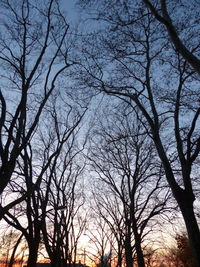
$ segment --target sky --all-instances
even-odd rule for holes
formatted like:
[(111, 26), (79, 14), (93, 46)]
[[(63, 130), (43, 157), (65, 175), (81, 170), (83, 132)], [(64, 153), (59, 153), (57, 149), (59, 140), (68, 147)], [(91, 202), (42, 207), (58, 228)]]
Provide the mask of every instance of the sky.
[[(80, 12), (75, 8), (75, 4), (76, 0), (61, 0), (61, 5), (62, 11), (65, 13), (68, 18), (70, 22), (74, 23), (74, 25), (77, 23), (81, 15), (80, 16)], [(84, 15), (83, 13), (82, 16)], [(85, 243), (85, 240), (84, 241)]]
[(69, 21), (75, 22), (79, 19), (80, 15), (75, 7), (75, 2), (77, 1), (73, 0), (61, 0), (61, 5), (65, 14), (67, 14), (67, 17), (71, 20)]
[(92, 24), (90, 19), (88, 19), (88, 15), (85, 14), (87, 13), (82, 10), (84, 9), (80, 9), (76, 6), (77, 0), (61, 0), (61, 6), (62, 10), (68, 19), (70, 26), (77, 26), (79, 30), (79, 32), (89, 32), (97, 29), (99, 24), (99, 21), (97, 25), (93, 19)]

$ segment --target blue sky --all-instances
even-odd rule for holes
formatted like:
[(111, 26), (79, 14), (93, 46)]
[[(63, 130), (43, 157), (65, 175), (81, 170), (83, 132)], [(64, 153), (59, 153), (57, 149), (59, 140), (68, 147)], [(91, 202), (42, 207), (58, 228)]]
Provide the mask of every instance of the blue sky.
[(79, 15), (75, 7), (75, 2), (77, 1), (73, 0), (61, 0), (61, 5), (63, 8), (64, 13), (68, 15), (67, 16), (70, 20), (74, 22), (78, 20), (80, 13)]

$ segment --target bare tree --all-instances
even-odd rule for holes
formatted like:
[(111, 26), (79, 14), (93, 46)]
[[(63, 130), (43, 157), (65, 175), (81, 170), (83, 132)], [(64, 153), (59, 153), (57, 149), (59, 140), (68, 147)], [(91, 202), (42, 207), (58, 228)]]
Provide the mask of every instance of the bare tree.
[(125, 233), (127, 233), (126, 229), (126, 225), (124, 221), (123, 211), (121, 207), (121, 203), (117, 196), (112, 193), (114, 192), (110, 192), (109, 189), (105, 189), (105, 185), (100, 183), (98, 180), (94, 194), (95, 203), (93, 209), (95, 209), (95, 214), (99, 217), (103, 219), (103, 220), (107, 225), (110, 232), (112, 232), (113, 237), (112, 238), (111, 254), (111, 258), (115, 263), (117, 267), (122, 267), (122, 266), (124, 262), (124, 253)]
[[(0, 194), (4, 191), (8, 184), (16, 167), (16, 163), (22, 151), (26, 149), (37, 128), (42, 113), (48, 102), (49, 98), (53, 92), (58, 92), (57, 88), (59, 76), (73, 64), (69, 57), (70, 49), (70, 41), (67, 42), (69, 31), (69, 26), (59, 7), (59, 1), (53, 0), (37, 1), (33, 2), (26, 0), (15, 1), (3, 0), (0, 5), (1, 13), (1, 28), (0, 43), (1, 81), (0, 100), (1, 104), (0, 127), (0, 158), (1, 162), (0, 173)], [(25, 195), (0, 208), (0, 219), (4, 215), (7, 210), (24, 199)]]
[[(197, 48), (197, 47), (191, 51), (186, 47), (184, 43), (179, 36), (179, 31), (175, 25), (174, 25), (167, 8), (167, 5), (166, 0), (161, 0), (159, 1), (160, 5), (160, 7), (155, 7), (153, 2), (148, 0), (143, 0), (143, 1), (150, 10), (157, 20), (166, 27), (167, 31), (172, 42), (176, 49), (183, 57), (193, 68), (199, 75), (200, 73), (200, 60), (196, 54), (194, 53)], [(192, 3), (189, 3), (192, 8), (195, 8), (195, 5), (199, 5), (193, 1)], [(185, 4), (187, 3), (183, 3), (183, 5)], [(198, 21), (195, 22), (198, 23)]]
[[(57, 149), (59, 150), (59, 154), (55, 154), (54, 160), (49, 161), (48, 167), (42, 177), (39, 194), (41, 209), (42, 234), (44, 245), (53, 266), (63, 266), (74, 263), (76, 259), (77, 250), (79, 239), (84, 230), (86, 219), (85, 215), (81, 215), (81, 210), (84, 203), (83, 181), (82, 177), (85, 163), (81, 156), (81, 152), (84, 148), (85, 143), (82, 144), (82, 148), (79, 147), (77, 141), (81, 120), (85, 112), (75, 114), (70, 108), (67, 120), (64, 125), (60, 124), (59, 117), (55, 116), (56, 125), (54, 127), (55, 133), (54, 140), (57, 144)], [(49, 139), (49, 143), (45, 144), (46, 148), (51, 146), (48, 145), (53, 141)], [(49, 153), (49, 147), (46, 151)], [(46, 156), (44, 154), (44, 162)], [(46, 134), (44, 133), (44, 139)]]
[[(42, 242), (42, 230), (46, 229), (46, 216), (48, 216), (48, 210), (51, 206), (52, 212), (55, 210), (55, 215), (54, 222), (60, 218), (59, 215), (60, 206), (66, 205), (70, 205), (70, 217), (74, 211), (69, 202), (74, 204), (75, 184), (76, 180), (70, 186), (71, 176), (77, 177), (73, 168), (71, 162), (79, 151), (75, 148), (74, 143), (76, 140), (75, 136), (78, 131), (79, 125), (86, 110), (80, 112), (65, 103), (65, 107), (59, 110), (57, 101), (53, 100), (52, 106), (48, 105), (48, 109), (44, 113), (47, 122), (39, 125), (40, 130), (37, 131), (37, 139), (36, 135), (21, 153), (17, 161), (17, 167), (10, 182), (11, 189), (16, 193), (27, 196), (24, 201), (15, 206), (13, 211), (11, 210), (4, 215), (4, 219), (12, 226), (21, 231), (27, 242), (29, 250), (28, 262), (28, 266), (35, 266), (38, 255), (39, 246)], [(65, 196), (68, 199), (64, 202), (60, 203)], [(46, 240), (48, 235), (46, 230), (46, 238), (43, 231), (44, 240)], [(59, 98), (59, 105), (63, 104)], [(57, 255), (57, 261), (60, 260), (59, 255)], [(66, 221), (66, 216), (61, 219)], [(65, 175), (67, 169), (68, 176)], [(52, 185), (55, 189), (52, 191)], [(57, 233), (60, 234), (59, 228)], [(51, 202), (54, 198), (54, 203)], [(61, 113), (64, 112), (65, 116)]]
[(18, 239), (19, 239), (19, 233), (13, 229), (9, 229), (8, 231), (4, 231), (1, 235), (1, 240), (0, 247), (1, 255), (0, 253), (1, 262), (8, 266), (8, 263), (9, 265), (11, 255), (10, 252), (14, 249)]
[(47, 181), (48, 185), (47, 186), (48, 189), (46, 193), (42, 192), (42, 209), (46, 211), (43, 213), (42, 220), (43, 224), (42, 231), (45, 247), (53, 266), (65, 266), (66, 264), (73, 265), (76, 261), (78, 243), (81, 235), (83, 234), (85, 227), (86, 219), (85, 215), (81, 215), (82, 206), (84, 205), (84, 200), (83, 189), (78, 178), (80, 177), (84, 166), (79, 166), (75, 164), (74, 160), (79, 159), (68, 150), (64, 158), (63, 166), (58, 166), (61, 172), (60, 176), (57, 171), (52, 172), (51, 184)]
[[(98, 35), (94, 33), (85, 46), (85, 54), (87, 54), (87, 62), (82, 63), (82, 71), (85, 75), (82, 84), (96, 89), (109, 95), (114, 96), (129, 104), (133, 112), (138, 109), (142, 112), (144, 126), (154, 142), (156, 149), (165, 171), (165, 176), (182, 213), (186, 226), (194, 257), (198, 265), (200, 264), (200, 233), (193, 207), (195, 199), (195, 165), (197, 161), (200, 149), (199, 124), (199, 117), (200, 113), (198, 88), (199, 77), (182, 56), (183, 51), (174, 47), (166, 36), (166, 32), (164, 28), (146, 8), (142, 1), (133, 3), (132, 2), (104, 1), (97, 8), (96, 19), (105, 21)], [(174, 20), (178, 20), (182, 37), (192, 53), (199, 55), (199, 41), (197, 34), (199, 27), (198, 20), (192, 19), (195, 11), (188, 13), (184, 7), (172, 1), (170, 13)], [(97, 47), (90, 47), (93, 37)], [(178, 13), (180, 7), (184, 11)], [(164, 5), (166, 1), (161, 1)], [(173, 8), (175, 3), (177, 8)], [(198, 68), (198, 63), (194, 69)]]
[(22, 240), (23, 236), (23, 234), (21, 234), (17, 240), (14, 247), (9, 261), (9, 265), (7, 266), (12, 267), (16, 260), (17, 260), (16, 253), (17, 250)]
[[(156, 229), (156, 222), (153, 218), (163, 213), (170, 199), (168, 189), (163, 181), (163, 171), (161, 166), (158, 162), (155, 149), (152, 142), (149, 137), (143, 134), (143, 128), (139, 118), (129, 115), (127, 110), (124, 114), (120, 109), (115, 109), (116, 114), (121, 113), (121, 115), (112, 115), (105, 123), (100, 125), (96, 131), (96, 136), (94, 135), (91, 154), (89, 158), (91, 162), (93, 171), (97, 173), (99, 178), (110, 190), (105, 193), (100, 192), (97, 202), (97, 206), (103, 219), (107, 222), (114, 234), (119, 227), (118, 224), (119, 220), (116, 216), (115, 210), (120, 211), (123, 222), (123, 244), (125, 251), (127, 266), (132, 266), (135, 260), (140, 267), (146, 266), (143, 252), (145, 237), (152, 232), (152, 228)], [(110, 195), (111, 200), (113, 196), (119, 200), (115, 204), (105, 196)], [(134, 249), (136, 252), (136, 260), (134, 257)], [(114, 204), (109, 205), (109, 200)], [(120, 202), (120, 208), (117, 206)]]
[(108, 266), (110, 262), (111, 258), (111, 253), (113, 245), (113, 236), (107, 224), (103, 218), (99, 213), (94, 204), (92, 200), (91, 204), (92, 206), (90, 214), (90, 223), (88, 228), (87, 228), (85, 233), (86, 233), (89, 239), (88, 244), (88, 248), (87, 255), (94, 265), (102, 267), (107, 266)]

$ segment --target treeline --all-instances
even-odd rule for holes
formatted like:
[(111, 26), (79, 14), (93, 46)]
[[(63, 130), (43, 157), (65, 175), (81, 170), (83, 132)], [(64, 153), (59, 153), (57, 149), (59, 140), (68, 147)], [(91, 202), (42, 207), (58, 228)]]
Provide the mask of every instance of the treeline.
[(200, 112), (199, 99), (200, 47), (198, 35), (199, 28), (198, 3), (194, 1), (148, 1), (144, 0), (128, 1), (100, 1), (80, 0), (76, 2), (78, 12), (82, 12), (83, 19), (79, 28), (76, 28), (63, 11), (67, 4), (57, 0), (34, 1), (26, 0), (15, 1), (2, 0), (0, 4), (1, 12), (0, 51), (1, 71), (0, 100), (1, 104), (0, 127), (0, 191), (1, 195), (0, 210), (0, 219), (6, 231), (2, 233), (1, 252), (7, 265), (12, 266), (19, 257), (30, 267), (35, 266), (38, 259), (47, 256), (53, 266), (71, 265), (81, 259), (85, 265), (89, 259), (99, 266), (154, 266), (156, 258), (163, 257), (161, 251), (167, 247), (160, 243), (162, 231), (171, 231), (182, 215), (187, 235), (180, 228), (176, 238), (176, 249), (169, 248), (170, 261), (179, 266), (200, 266), (200, 236), (198, 222), (200, 128), (199, 119)]

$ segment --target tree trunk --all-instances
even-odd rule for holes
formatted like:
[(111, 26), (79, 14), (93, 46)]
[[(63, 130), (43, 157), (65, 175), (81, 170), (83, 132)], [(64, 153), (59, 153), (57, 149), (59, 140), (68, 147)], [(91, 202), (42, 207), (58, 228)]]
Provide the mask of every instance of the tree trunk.
[(143, 252), (141, 246), (141, 239), (139, 235), (137, 234), (139, 233), (134, 233), (135, 241), (135, 246), (137, 258), (137, 261), (138, 267), (145, 267), (144, 257)]
[(183, 199), (185, 200), (179, 200), (179, 206), (181, 210), (185, 223), (188, 235), (189, 240), (194, 258), (196, 265), (194, 266), (199, 267), (200, 267), (200, 233), (196, 218), (194, 213), (193, 202), (193, 201), (188, 200), (188, 198)]
[(117, 264), (115, 265), (118, 267), (122, 267), (122, 253), (120, 252), (118, 252)]
[(130, 236), (126, 236), (125, 245), (125, 251), (126, 263), (126, 267), (133, 267), (133, 262), (132, 249), (131, 242), (131, 238)]
[(29, 244), (29, 256), (28, 258), (27, 267), (36, 267), (38, 252), (39, 242), (38, 244), (34, 244), (34, 242), (33, 242)]
[(55, 258), (56, 259), (51, 259), (51, 266), (57, 267), (61, 266), (59, 264), (59, 260)]
[(190, 183), (185, 184), (185, 189), (182, 189), (177, 183), (175, 179), (173, 171), (171, 167), (171, 165), (164, 150), (162, 143), (158, 134), (158, 132), (154, 137), (154, 142), (157, 149), (157, 151), (162, 162), (165, 170), (165, 174), (169, 185), (172, 191), (173, 195), (177, 202), (183, 216), (188, 235), (189, 240), (192, 251), (193, 256), (196, 263), (196, 267), (200, 267), (200, 233), (196, 218), (194, 213), (194, 209), (193, 205), (195, 198), (192, 188), (191, 183), (191, 179), (188, 173), (188, 177), (183, 177), (183, 180), (188, 181), (190, 181)]
[(32, 251), (29, 255), (28, 260), (27, 267), (36, 267), (37, 259), (37, 252), (36, 251)]

